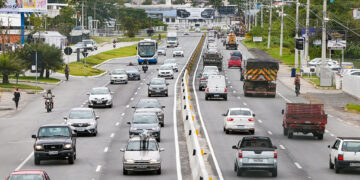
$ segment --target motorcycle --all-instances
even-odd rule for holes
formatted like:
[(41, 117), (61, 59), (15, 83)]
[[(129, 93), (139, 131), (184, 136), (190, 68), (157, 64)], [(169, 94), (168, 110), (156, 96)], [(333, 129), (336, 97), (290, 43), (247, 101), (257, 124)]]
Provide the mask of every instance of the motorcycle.
[(116, 44), (114, 42), (113, 47), (114, 48), (116, 48)]
[(51, 111), (53, 107), (52, 108), (52, 103), (51, 98), (45, 98), (45, 110), (46, 108), (47, 112), (51, 112)]
[(147, 65), (143, 65), (142, 68), (142, 69), (144, 72), (145, 74), (148, 69), (148, 66)]

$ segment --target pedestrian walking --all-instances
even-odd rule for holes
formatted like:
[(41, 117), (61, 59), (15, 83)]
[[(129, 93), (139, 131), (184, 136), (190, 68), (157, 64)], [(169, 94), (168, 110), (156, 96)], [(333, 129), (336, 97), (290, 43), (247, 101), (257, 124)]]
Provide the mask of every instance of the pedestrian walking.
[(19, 93), (18, 88), (15, 88), (15, 90), (13, 99), (14, 103), (15, 101), (16, 109), (18, 108), (18, 104), (20, 99), (20, 91)]
[(66, 63), (64, 70), (65, 75), (67, 82), (69, 78), (69, 74), (70, 70), (68, 65)]

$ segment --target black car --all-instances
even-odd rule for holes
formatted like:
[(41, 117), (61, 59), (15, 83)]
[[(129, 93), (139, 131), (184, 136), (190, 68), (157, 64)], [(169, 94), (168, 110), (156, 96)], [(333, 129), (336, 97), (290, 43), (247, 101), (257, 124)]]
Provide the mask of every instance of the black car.
[(139, 80), (141, 79), (139, 70), (138, 69), (136, 66), (127, 66), (125, 70), (128, 76), (128, 80)]
[(156, 95), (163, 95), (167, 97), (168, 95), (168, 87), (166, 87), (170, 84), (166, 82), (165, 78), (153, 78), (149, 81), (151, 82), (147, 84), (148, 86), (148, 96), (150, 97)]
[(67, 160), (69, 164), (73, 164), (76, 157), (76, 136), (68, 125), (61, 124), (63, 125), (44, 125), (39, 128), (37, 135), (31, 135), (35, 139), (34, 148), (34, 161), (35, 165), (39, 165), (42, 160)]
[(184, 9), (177, 9), (177, 17), (184, 18), (186, 18), (190, 16), (190, 12), (189, 12)]

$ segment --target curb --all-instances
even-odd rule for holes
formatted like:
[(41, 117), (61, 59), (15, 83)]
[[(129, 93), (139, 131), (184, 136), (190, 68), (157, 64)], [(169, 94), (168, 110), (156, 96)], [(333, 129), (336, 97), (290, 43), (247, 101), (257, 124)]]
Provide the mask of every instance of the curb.
[[(60, 81), (56, 83), (41, 82), (37, 82), (38, 84), (51, 85), (57, 85), (61, 83), (63, 83), (61, 82), (65, 80), (60, 80), (59, 78)], [(18, 80), (18, 82), (32, 83), (36, 83), (36, 81), (28, 81)], [(13, 81), (15, 80), (10, 80)]]

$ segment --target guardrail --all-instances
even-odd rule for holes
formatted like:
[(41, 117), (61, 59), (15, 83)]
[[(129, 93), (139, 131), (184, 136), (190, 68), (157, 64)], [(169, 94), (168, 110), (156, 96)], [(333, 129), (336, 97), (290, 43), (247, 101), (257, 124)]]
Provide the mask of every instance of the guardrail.
[(190, 90), (189, 88), (190, 74), (192, 69), (195, 64), (197, 59), (201, 52), (203, 44), (205, 40), (205, 33), (201, 39), (186, 67), (182, 80), (181, 85), (181, 100), (182, 114), (187, 146), (189, 157), (190, 167), (192, 174), (192, 179), (199, 180), (203, 180), (212, 179), (209, 174), (205, 161), (204, 155), (205, 150), (202, 147), (200, 143), (200, 127), (195, 123), (196, 113), (191, 102)]

